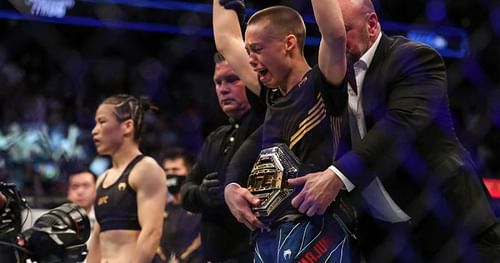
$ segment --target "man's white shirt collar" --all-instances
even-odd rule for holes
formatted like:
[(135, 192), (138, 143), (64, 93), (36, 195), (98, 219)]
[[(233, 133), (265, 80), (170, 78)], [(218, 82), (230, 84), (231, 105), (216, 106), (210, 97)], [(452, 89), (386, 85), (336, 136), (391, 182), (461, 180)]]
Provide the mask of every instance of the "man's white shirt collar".
[(365, 69), (368, 69), (372, 61), (376, 50), (380, 42), (382, 35), (382, 34), (380, 31), (378, 36), (376, 40), (372, 46), (362, 55), (358, 62), (355, 63), (361, 62), (364, 63), (365, 67)]

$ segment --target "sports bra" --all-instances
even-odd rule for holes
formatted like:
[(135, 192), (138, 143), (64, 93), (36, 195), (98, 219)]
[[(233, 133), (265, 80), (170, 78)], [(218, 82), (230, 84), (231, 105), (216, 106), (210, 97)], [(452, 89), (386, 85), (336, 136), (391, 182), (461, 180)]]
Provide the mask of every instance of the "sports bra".
[(105, 177), (97, 189), (96, 200), (94, 206), (96, 219), (100, 226), (100, 231), (103, 232), (109, 230), (117, 230), (121, 229), (128, 230), (140, 230), (141, 228), (138, 219), (137, 206), (136, 191), (130, 186), (128, 178), (131, 171), (138, 162), (143, 159), (144, 155), (138, 155), (130, 162), (117, 180), (111, 185), (107, 187), (103, 187), (103, 183), (106, 179), (107, 173), (104, 175)]

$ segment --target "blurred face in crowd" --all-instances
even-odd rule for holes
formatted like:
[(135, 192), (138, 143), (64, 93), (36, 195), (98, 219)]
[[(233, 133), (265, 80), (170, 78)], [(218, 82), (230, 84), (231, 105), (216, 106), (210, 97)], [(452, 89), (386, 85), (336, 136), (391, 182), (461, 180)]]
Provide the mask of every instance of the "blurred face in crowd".
[(235, 73), (226, 61), (216, 63), (214, 75), (213, 77), (217, 96), (219, 104), (224, 113), (231, 118), (238, 119), (250, 108), (245, 91), (245, 85)]
[(167, 175), (173, 175), (186, 176), (190, 172), (187, 166), (182, 158), (177, 158), (175, 159), (165, 159), (163, 163), (163, 168), (164, 170)]
[(380, 25), (376, 14), (373, 5), (370, 0), (340, 0), (339, 3), (342, 12), (346, 30), (346, 48), (348, 61), (354, 62), (358, 60), (371, 46), (376, 40), (380, 31)]
[(110, 155), (117, 151), (123, 143), (125, 137), (131, 137), (133, 130), (133, 124), (131, 118), (120, 122), (117, 118), (113, 111), (114, 109), (114, 105), (108, 104), (101, 104), (96, 111), (95, 120), (96, 124), (92, 131), (92, 135), (96, 149), (98, 154), (103, 155)]
[(88, 212), (91, 208), (94, 202), (96, 195), (96, 185), (94, 177), (91, 173), (87, 172), (80, 173), (69, 176), (69, 180), (67, 196), (68, 200), (78, 205), (83, 208)]
[(168, 191), (174, 196), (180, 192), (180, 188), (183, 182), (190, 171), (183, 158), (177, 158), (173, 159), (164, 159), (162, 166), (164, 170), (166, 175)]

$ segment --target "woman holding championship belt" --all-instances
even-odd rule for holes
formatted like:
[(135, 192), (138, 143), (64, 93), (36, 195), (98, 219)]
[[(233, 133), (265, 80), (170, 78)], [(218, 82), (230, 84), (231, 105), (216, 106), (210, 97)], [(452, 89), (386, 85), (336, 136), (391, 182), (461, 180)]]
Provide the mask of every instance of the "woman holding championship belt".
[[(278, 144), (283, 144), (297, 157), (301, 167), (307, 167), (308, 171), (324, 171), (334, 159), (339, 137), (341, 116), (347, 106), (347, 95), (345, 79), (346, 68), (344, 23), (336, 0), (312, 1), (315, 16), (322, 36), (317, 65), (311, 68), (304, 57), (305, 25), (300, 15), (293, 9), (282, 6), (275, 6), (258, 11), (248, 20), (244, 43), (236, 15), (244, 13), (243, 1), (214, 0), (213, 24), (216, 46), (240, 77), (256, 96), (267, 103), (266, 119), (262, 127), (237, 151), (228, 168), (224, 199), (234, 216), (252, 230), (268, 230), (254, 232), (256, 237), (255, 262), (351, 262), (351, 251), (348, 243), (347, 229), (342, 227), (344, 223), (332, 212), (337, 202), (333, 202), (338, 193), (332, 190), (344, 183), (338, 178), (309, 177), (305, 184), (316, 184), (321, 186), (314, 198), (306, 201), (310, 206), (295, 206), (293, 216), (287, 213), (277, 219), (265, 220), (251, 211), (263, 207), (260, 199), (242, 186), (247, 181), (251, 166), (257, 158), (257, 166), (265, 162), (265, 154)], [(279, 166), (280, 161), (274, 161), (272, 170)], [(288, 188), (291, 179), (282, 186)], [(281, 159), (278, 153), (274, 160)], [(300, 188), (299, 183), (291, 186)], [(330, 200), (325, 202), (316, 199)], [(328, 203), (325, 207), (320, 203)]]

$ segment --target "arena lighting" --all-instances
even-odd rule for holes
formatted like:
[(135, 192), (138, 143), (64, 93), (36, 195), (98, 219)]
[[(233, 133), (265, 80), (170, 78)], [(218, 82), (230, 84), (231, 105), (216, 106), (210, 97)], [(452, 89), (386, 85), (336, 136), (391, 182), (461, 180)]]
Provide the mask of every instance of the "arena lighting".
[(467, 55), (469, 51), (468, 39), (467, 34), (464, 30), (456, 27), (435, 27), (420, 25), (412, 25), (392, 22), (384, 21), (386, 22), (381, 22), (383, 31), (390, 35), (395, 35), (397, 34), (406, 36), (410, 39), (427, 44), (435, 49), (444, 57), (460, 58)]
[[(111, 4), (126, 5), (135, 7), (159, 9), (177, 11), (185, 11), (212, 14), (212, 4), (193, 3), (176, 1), (172, 1), (164, 0), (160, 1), (156, 0), (79, 0), (79, 2), (84, 2), (100, 4)], [(246, 10), (253, 13), (256, 10)]]
[[(171, 11), (193, 12), (208, 15), (212, 12), (211, 4), (182, 2), (183, 1), (157, 0), (9, 0), (21, 13), (32, 15), (23, 16), (16, 12), (0, 8), (0, 18), (9, 19), (37, 21), (51, 23), (121, 29), (172, 34), (194, 35), (208, 37), (213, 37), (212, 29), (207, 27), (193, 26), (182, 26), (152, 22), (134, 21), (126, 21), (85, 16), (77, 16), (79, 4), (96, 5), (118, 5), (141, 9), (153, 9)], [(437, 50), (443, 57), (460, 58), (468, 54), (468, 42), (467, 35), (464, 30), (454, 27), (442, 27), (434, 28), (429, 26), (413, 25), (385, 21), (381, 22), (384, 32), (390, 35), (404, 35), (413, 40), (425, 43)], [(319, 45), (320, 37), (311, 36), (305, 39), (305, 44), (309, 46), (315, 46)], [(314, 24), (315, 20), (312, 14), (303, 14), (306, 23)], [(246, 12), (247, 18), (257, 10), (249, 8)], [(71, 15), (63, 16), (69, 8), (72, 8)]]
[(25, 13), (29, 13), (32, 15), (38, 16), (55, 17), (60, 18), (65, 16), (67, 10), (75, 6), (75, 0), (9, 0), (17, 9)]
[[(412, 40), (424, 43), (434, 48), (444, 57), (459, 58), (463, 57), (468, 54), (469, 50), (468, 39), (467, 33), (462, 29), (456, 27), (446, 26), (435, 27), (423, 25), (407, 24), (388, 21), (381, 21), (381, 25), (383, 32), (389, 35), (402, 35), (407, 37)], [(311, 24), (315, 23), (314, 15), (306, 14), (303, 16), (305, 23)], [(306, 41), (306, 44), (313, 45), (318, 45), (320, 40), (321, 39), (313, 37)]]
[(500, 179), (488, 178), (484, 178), (482, 179), (491, 197), (495, 199), (500, 199)]
[(40, 22), (59, 24), (65, 25), (86, 26), (104, 28), (109, 28), (129, 30), (173, 34), (196, 35), (207, 37), (213, 37), (212, 29), (207, 28), (191, 27), (187, 26), (183, 27), (166, 24), (141, 22), (132, 22), (119, 20), (101, 19), (86, 17), (67, 16), (63, 18), (51, 18), (31, 16), (26, 16), (13, 11), (0, 10), (0, 19), (21, 20)]

